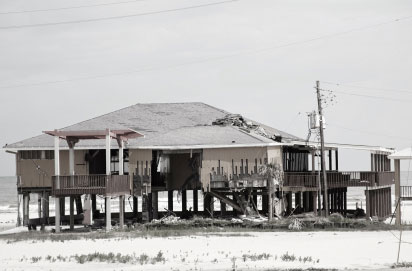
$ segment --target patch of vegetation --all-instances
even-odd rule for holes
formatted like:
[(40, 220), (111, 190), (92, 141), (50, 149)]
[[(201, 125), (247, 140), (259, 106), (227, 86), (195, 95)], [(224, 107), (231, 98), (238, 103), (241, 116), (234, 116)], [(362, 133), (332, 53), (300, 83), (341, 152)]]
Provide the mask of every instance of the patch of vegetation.
[(272, 255), (265, 253), (261, 253), (263, 254), (244, 254), (243, 253), (242, 258), (245, 263), (247, 260), (253, 261), (268, 260), (271, 256)]
[(390, 267), (393, 269), (398, 268), (412, 268), (412, 262), (399, 262), (401, 263), (394, 264)]
[[(54, 262), (58, 261), (63, 262), (70, 261), (74, 261), (80, 264), (84, 264), (88, 262), (94, 262), (117, 263), (127, 264), (129, 263), (134, 264), (138, 263), (142, 265), (149, 264), (165, 263), (166, 260), (164, 256), (162, 251), (159, 251), (156, 256), (150, 257), (146, 254), (141, 254), (140, 256), (132, 255), (123, 255), (119, 253), (116, 254), (112, 253), (103, 253), (97, 252), (88, 254), (84, 254), (65, 257), (60, 255), (56, 257), (52, 257), (50, 254), (43, 259), (50, 262)], [(30, 262), (35, 263), (41, 261), (43, 257), (32, 257)], [(20, 258), (20, 262), (27, 261), (26, 257)]]

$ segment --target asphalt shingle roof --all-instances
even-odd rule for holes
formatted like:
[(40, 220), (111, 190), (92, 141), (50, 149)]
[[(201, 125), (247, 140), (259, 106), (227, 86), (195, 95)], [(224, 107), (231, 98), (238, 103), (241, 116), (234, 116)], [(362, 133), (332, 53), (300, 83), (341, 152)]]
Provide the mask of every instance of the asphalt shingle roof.
[[(211, 123), (218, 118), (221, 118), (230, 113), (203, 103), (151, 103), (149, 104), (138, 104), (131, 106), (94, 118), (60, 129), (65, 131), (76, 130), (89, 130), (122, 129), (129, 128), (144, 134), (144, 138), (138, 138), (129, 140), (128, 147), (174, 146), (199, 145), (255, 144), (274, 143), (271, 139), (252, 133), (249, 134), (234, 126), (216, 126)], [(23, 140), (6, 146), (5, 148), (12, 149), (43, 148), (53, 148), (54, 144), (53, 137), (45, 134)], [(265, 125), (262, 126), (268, 134), (273, 135), (281, 135), (283, 139), (300, 140), (300, 138), (286, 133)], [(82, 140), (75, 146), (79, 147), (104, 147), (104, 140)], [(61, 147), (65, 147), (68, 145), (63, 141), (61, 141)], [(260, 125), (262, 124), (252, 121)]]

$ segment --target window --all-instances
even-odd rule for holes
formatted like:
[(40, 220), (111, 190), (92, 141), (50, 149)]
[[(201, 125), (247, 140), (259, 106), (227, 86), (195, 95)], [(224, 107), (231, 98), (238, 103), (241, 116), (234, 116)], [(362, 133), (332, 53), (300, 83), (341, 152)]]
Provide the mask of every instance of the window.
[[(114, 174), (119, 174), (119, 150), (111, 150), (111, 160), (110, 169), (113, 175)], [(128, 150), (124, 150), (124, 160), (123, 167), (125, 176), (126, 175), (129, 173), (129, 154)]]
[(26, 151), (19, 151), (19, 155), (20, 159), (25, 160), (32, 160), (30, 159), (37, 160), (43, 159), (49, 160), (53, 160), (54, 158), (54, 151), (52, 150), (30, 150)]

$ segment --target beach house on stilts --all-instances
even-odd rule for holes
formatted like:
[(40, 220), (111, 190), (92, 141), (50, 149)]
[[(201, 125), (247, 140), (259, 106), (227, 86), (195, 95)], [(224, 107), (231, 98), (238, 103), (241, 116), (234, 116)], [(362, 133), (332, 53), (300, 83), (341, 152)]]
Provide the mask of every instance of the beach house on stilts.
[[(44, 132), (40, 135), (4, 146), (6, 151), (15, 155), (18, 193), (22, 199), (23, 224), (31, 228), (41, 225), (55, 225), (58, 232), (64, 224), (73, 229), (76, 224), (94, 224), (101, 220), (108, 231), (115, 223), (121, 226), (125, 223), (144, 222), (159, 218), (166, 212), (172, 212), (179, 216), (194, 214), (206, 216), (230, 216), (242, 214), (284, 215), (324, 210), (327, 203), (330, 211), (348, 215), (354, 212), (347, 207), (347, 187), (364, 187), (366, 195), (366, 215), (383, 218), (391, 214), (391, 186), (394, 182), (394, 176), (388, 156), (394, 150), (380, 147), (326, 143), (325, 147), (326, 171), (328, 192), (326, 197), (319, 193), (325, 188), (319, 177), (319, 167), (317, 161), (321, 154), (317, 142), (308, 142), (300, 138), (236, 114), (230, 113), (203, 103), (157, 103), (153, 104), (138, 104), (63, 128)], [(356, 149), (371, 152), (371, 171), (340, 171), (338, 150), (344, 148)], [(32, 193), (39, 194), (39, 217), (29, 218), (29, 200)], [(159, 194), (167, 194), (167, 208), (159, 208)], [(49, 198), (55, 199), (55, 216), (49, 216)], [(112, 213), (113, 199), (119, 200), (119, 209)], [(69, 198), (70, 212), (65, 214), (65, 198)], [(98, 211), (97, 200), (104, 197), (105, 203)], [(179, 195), (180, 207), (174, 206), (175, 195)]]

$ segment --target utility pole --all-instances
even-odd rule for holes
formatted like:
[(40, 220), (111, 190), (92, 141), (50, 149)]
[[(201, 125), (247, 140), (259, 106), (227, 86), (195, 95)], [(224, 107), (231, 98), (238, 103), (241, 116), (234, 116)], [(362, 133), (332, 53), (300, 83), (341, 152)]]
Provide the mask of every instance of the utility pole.
[(321, 151), (321, 163), (324, 187), (323, 192), (324, 192), (323, 199), (323, 203), (325, 210), (325, 217), (328, 217), (329, 213), (328, 198), (328, 190), (326, 173), (325, 160), (324, 153), (325, 155), (324, 140), (324, 125), (323, 121), (324, 121), (322, 110), (322, 99), (320, 93), (320, 86), (319, 81), (316, 81), (316, 87), (318, 106), (319, 119), (320, 123), (319, 127), (320, 131)]

